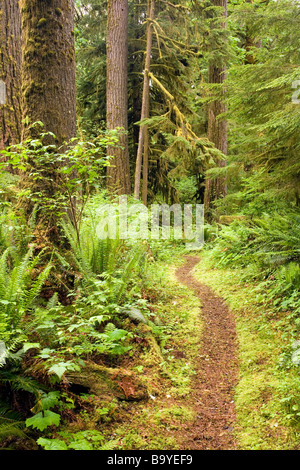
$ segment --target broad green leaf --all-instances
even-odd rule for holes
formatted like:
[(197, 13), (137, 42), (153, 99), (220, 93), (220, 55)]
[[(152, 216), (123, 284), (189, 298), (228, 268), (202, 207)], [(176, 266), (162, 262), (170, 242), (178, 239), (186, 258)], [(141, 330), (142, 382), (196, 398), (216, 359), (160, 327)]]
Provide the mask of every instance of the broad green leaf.
[(42, 397), (41, 401), (43, 409), (43, 410), (47, 410), (53, 407), (58, 404), (59, 399), (60, 395), (60, 392), (56, 391), (52, 391)]
[(40, 412), (26, 420), (26, 425), (27, 427), (31, 427), (40, 431), (44, 431), (47, 427), (53, 425), (58, 426), (60, 422), (60, 415), (49, 410), (45, 410), (44, 412)]
[(48, 439), (40, 437), (37, 441), (38, 444), (46, 450), (67, 450), (68, 448), (66, 444), (62, 441), (58, 439)]
[(23, 346), (23, 351), (25, 354), (28, 350), (33, 349), (39, 349), (40, 347), (40, 343), (25, 343)]

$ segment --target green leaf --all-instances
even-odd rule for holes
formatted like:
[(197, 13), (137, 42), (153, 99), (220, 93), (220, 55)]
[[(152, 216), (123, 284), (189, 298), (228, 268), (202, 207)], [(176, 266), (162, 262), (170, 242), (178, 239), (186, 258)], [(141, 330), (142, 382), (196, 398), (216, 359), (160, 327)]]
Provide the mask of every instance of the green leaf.
[(22, 348), (24, 353), (26, 353), (28, 350), (33, 349), (39, 349), (40, 347), (40, 343), (25, 343)]
[(40, 431), (44, 431), (48, 426), (52, 426), (53, 425), (58, 426), (60, 422), (60, 415), (49, 410), (45, 410), (44, 412), (40, 412), (30, 418), (29, 417), (26, 421), (26, 426), (28, 427), (32, 426), (31, 427)]
[(69, 370), (75, 370), (79, 371), (80, 369), (79, 365), (75, 364), (70, 361), (66, 362), (62, 362), (55, 364), (49, 368), (49, 372), (55, 374), (61, 381), (61, 379), (66, 371)]
[(66, 444), (62, 441), (58, 439), (48, 439), (40, 437), (37, 441), (38, 444), (46, 450), (67, 450), (68, 448)]
[(93, 445), (91, 444), (86, 440), (81, 440), (83, 441), (73, 442), (72, 443), (68, 445), (70, 449), (79, 450), (94, 450)]
[(50, 392), (47, 394), (45, 394), (41, 400), (41, 402), (43, 410), (48, 410), (58, 404), (60, 395), (60, 392), (56, 391), (52, 391), (54, 392)]
[(60, 364), (56, 364), (50, 367), (49, 372), (51, 372), (57, 375), (59, 379), (61, 379), (67, 369), (67, 366), (63, 363), (58, 363)]

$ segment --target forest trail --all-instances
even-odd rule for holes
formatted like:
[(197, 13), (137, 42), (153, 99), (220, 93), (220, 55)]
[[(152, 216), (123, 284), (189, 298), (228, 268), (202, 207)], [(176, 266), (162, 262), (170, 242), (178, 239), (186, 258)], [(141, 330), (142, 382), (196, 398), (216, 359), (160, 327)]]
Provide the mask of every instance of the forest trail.
[(191, 271), (200, 261), (199, 257), (187, 256), (185, 264), (176, 270), (176, 276), (179, 281), (195, 292), (201, 302), (201, 315), (204, 325), (201, 341), (201, 349), (199, 353), (199, 361), (191, 398), (194, 402), (197, 414), (196, 424), (189, 430), (182, 445), (182, 449), (201, 450), (235, 450), (237, 445), (234, 436), (235, 415), (234, 394), (234, 388), (237, 382), (238, 373), (237, 344), (234, 319), (224, 300), (217, 295), (208, 287), (197, 281)]

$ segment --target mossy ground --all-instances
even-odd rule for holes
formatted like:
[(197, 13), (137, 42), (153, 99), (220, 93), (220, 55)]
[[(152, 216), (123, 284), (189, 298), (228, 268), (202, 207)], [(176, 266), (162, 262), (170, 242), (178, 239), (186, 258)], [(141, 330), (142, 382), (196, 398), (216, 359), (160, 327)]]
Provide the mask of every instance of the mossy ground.
[[(120, 396), (113, 400), (115, 406), (111, 408), (112, 398), (96, 403), (97, 414), (93, 407), (81, 413), (81, 418), (69, 424), (68, 429), (77, 432), (85, 429), (96, 429), (102, 431), (106, 441), (106, 448), (114, 450), (174, 450), (179, 449), (185, 433), (195, 418), (194, 404), (188, 400), (197, 364), (201, 334), (200, 304), (198, 298), (188, 289), (177, 281), (175, 274), (176, 267), (184, 260), (179, 256), (175, 261), (155, 263), (149, 266), (145, 287), (145, 292), (152, 297), (149, 304), (157, 323), (151, 330), (143, 325), (138, 325), (139, 338), (144, 337), (145, 346), (139, 344), (118, 365), (119, 370), (125, 369), (136, 376), (147, 389), (148, 395), (145, 399), (120, 400)], [(109, 410), (99, 419), (102, 410)]]
[[(180, 284), (175, 275), (176, 270), (184, 261), (183, 253), (175, 251), (171, 257), (166, 257), (165, 261), (150, 264), (144, 284), (144, 291), (156, 325), (150, 329), (141, 324), (136, 329), (139, 341), (127, 356), (122, 357), (118, 364), (118, 370), (126, 370), (131, 377), (136, 377), (148, 393), (140, 399), (127, 400), (118, 396), (96, 401), (96, 406), (88, 407), (91, 397), (87, 397), (86, 410), (82, 411), (79, 419), (68, 424), (68, 429), (74, 432), (89, 429), (97, 429), (103, 434), (106, 443), (103, 448), (114, 450), (173, 450), (180, 449), (197, 418), (191, 392), (199, 360), (199, 353), (204, 326), (201, 319), (201, 307), (199, 299), (190, 289)], [(200, 262), (194, 270), (194, 275), (200, 282), (209, 286), (227, 302), (235, 317), (239, 349), (239, 379), (235, 391), (236, 421), (234, 428), (236, 441), (240, 450), (291, 450), (299, 448), (299, 423), (297, 417), (299, 382), (296, 368), (280, 367), (280, 359), (290, 345), (291, 337), (288, 321), (285, 315), (262, 301), (254, 283), (245, 282), (243, 269), (218, 269), (209, 260), (207, 253), (203, 251)], [(126, 385), (131, 388), (132, 382)]]
[(118, 449), (154, 450), (179, 449), (182, 436), (195, 418), (193, 404), (189, 402), (188, 398), (197, 363), (197, 358), (201, 333), (201, 322), (199, 314), (199, 299), (186, 288), (178, 283), (175, 277), (176, 263), (171, 266), (165, 263), (155, 265), (155, 272), (149, 274), (149, 283), (156, 279), (157, 295), (157, 301), (151, 305), (163, 326), (156, 334), (155, 340), (160, 349), (146, 348), (140, 356), (136, 358), (132, 367), (140, 371), (140, 377), (148, 387), (149, 399), (145, 402), (127, 404), (127, 412), (129, 416), (117, 425), (113, 424), (111, 437), (118, 440)]

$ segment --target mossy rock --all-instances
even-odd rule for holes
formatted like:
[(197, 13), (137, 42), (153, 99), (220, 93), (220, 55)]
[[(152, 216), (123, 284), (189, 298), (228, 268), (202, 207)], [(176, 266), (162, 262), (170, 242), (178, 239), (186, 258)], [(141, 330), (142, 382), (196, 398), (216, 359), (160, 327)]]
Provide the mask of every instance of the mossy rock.
[(110, 401), (116, 398), (120, 400), (133, 401), (138, 401), (148, 399), (148, 391), (146, 387), (135, 373), (122, 368), (110, 368), (96, 364), (89, 361), (80, 373), (70, 373), (67, 378), (70, 384), (70, 388), (76, 389), (76, 387), (86, 389), (87, 393), (94, 395), (106, 401)]

